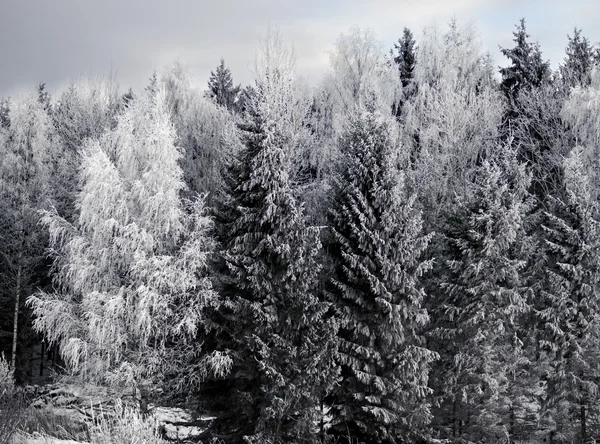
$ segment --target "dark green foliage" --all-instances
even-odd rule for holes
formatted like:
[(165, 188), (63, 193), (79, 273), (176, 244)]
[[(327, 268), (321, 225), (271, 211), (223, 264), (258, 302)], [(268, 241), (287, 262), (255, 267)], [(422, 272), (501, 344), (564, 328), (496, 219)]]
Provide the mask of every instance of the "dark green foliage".
[(341, 174), (334, 182), (329, 220), (333, 235), (328, 247), (334, 269), (328, 292), (340, 325), (337, 358), (342, 370), (342, 383), (332, 398), (332, 424), (330, 433), (343, 442), (388, 443), (411, 441), (422, 435), (430, 417), (427, 397), (429, 365), (436, 355), (426, 348), (420, 333), (429, 318), (422, 305), (425, 296), (419, 281), (433, 263), (421, 259), (431, 237), (423, 234), (421, 214), (415, 208), (415, 197), (405, 188), (401, 173), (395, 168), (393, 123), (370, 107), (362, 110), (350, 120), (347, 132), (340, 142), (342, 159)]
[[(326, 319), (329, 307), (317, 298), (317, 280), (320, 270), (317, 260), (320, 244), (318, 230), (305, 226), (303, 209), (290, 186), (285, 134), (279, 131), (268, 111), (269, 92), (259, 84), (257, 94), (251, 99), (247, 123), (242, 126), (244, 146), (225, 175), (227, 197), (219, 212), (218, 229), (223, 248), (222, 304), (215, 316), (217, 327), (217, 349), (230, 354), (233, 359), (232, 372), (225, 381), (217, 382), (218, 391), (226, 395), (221, 406), (229, 411), (221, 419), (220, 429), (234, 442), (244, 437), (250, 442), (263, 443), (314, 442), (317, 431), (315, 424), (318, 404), (334, 380), (334, 369), (331, 362), (334, 325)], [(228, 419), (238, 427), (234, 430), (227, 430)], [(214, 406), (219, 409), (219, 400), (215, 399)]]
[(394, 111), (395, 115), (400, 116), (402, 109), (402, 104), (408, 100), (412, 96), (416, 93), (416, 87), (413, 82), (414, 73), (413, 72), (415, 67), (417, 47), (411, 31), (405, 27), (402, 36), (394, 46), (396, 53), (394, 60), (398, 68), (402, 85), (402, 99)]
[(598, 380), (600, 368), (600, 208), (597, 201), (593, 198), (581, 148), (576, 148), (565, 162), (565, 188), (564, 197), (551, 199), (552, 206), (546, 214), (544, 229), (546, 262), (544, 285), (540, 295), (546, 307), (538, 312), (544, 328), (540, 344), (546, 361), (549, 365), (547, 375), (547, 393), (545, 412), (551, 427), (561, 442), (571, 442), (584, 443), (593, 438), (597, 439), (600, 435), (599, 419), (597, 413), (599, 407)]
[(500, 69), (500, 73), (502, 77), (501, 88), (509, 99), (514, 100), (517, 95), (523, 88), (538, 87), (550, 78), (550, 65), (548, 61), (543, 61), (540, 47), (538, 43), (533, 44), (528, 41), (529, 35), (526, 30), (525, 21), (523, 17), (517, 26), (517, 30), (513, 33), (516, 46), (513, 48), (501, 48), (502, 54), (510, 60), (511, 65)]
[(565, 51), (566, 55), (563, 65), (560, 66), (560, 72), (564, 87), (569, 88), (577, 86), (589, 86), (591, 82), (591, 71), (595, 64), (594, 55), (594, 49), (587, 38), (581, 36), (581, 29), (575, 27), (573, 37), (568, 36), (568, 44)]
[(517, 162), (515, 150), (509, 146), (498, 146), (496, 152), (476, 169), (470, 194), (458, 200), (446, 219), (444, 234), (445, 250), (442, 255), (436, 280), (439, 288), (433, 302), (435, 325), (431, 335), (442, 358), (435, 371), (436, 391), (441, 401), (441, 408), (436, 414), (436, 421), (447, 437), (475, 442), (495, 442), (512, 435), (511, 416), (517, 403), (516, 394), (526, 393), (514, 384), (522, 383), (528, 361), (525, 351), (527, 334), (523, 328), (523, 317), (530, 311), (526, 274), (529, 254), (535, 250), (535, 245), (525, 230), (525, 219), (531, 207), (528, 190), (530, 180), (523, 166)]
[(217, 104), (225, 107), (231, 111), (237, 110), (238, 97), (240, 94), (240, 85), (234, 86), (233, 80), (230, 70), (226, 67), (223, 59), (221, 59), (220, 63), (215, 72), (211, 72), (208, 84), (209, 89), (208, 94)]

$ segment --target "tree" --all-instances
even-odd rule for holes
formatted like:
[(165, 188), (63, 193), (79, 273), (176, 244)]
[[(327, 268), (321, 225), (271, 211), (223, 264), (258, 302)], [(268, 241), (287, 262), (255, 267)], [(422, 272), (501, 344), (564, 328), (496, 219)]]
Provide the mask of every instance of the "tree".
[(561, 116), (570, 127), (578, 143), (585, 147), (583, 154), (586, 158), (584, 162), (588, 172), (588, 177), (591, 183), (590, 191), (596, 199), (600, 194), (600, 103), (597, 99), (600, 89), (600, 69), (596, 69), (592, 71), (590, 84), (586, 87), (582, 86), (573, 88), (565, 102), (561, 112)]
[(233, 363), (232, 371), (226, 381), (216, 382), (213, 409), (223, 408), (228, 412), (219, 416), (221, 431), (232, 418), (236, 428), (231, 439), (238, 442), (243, 435), (248, 442), (313, 442), (315, 437), (314, 423), (320, 400), (331, 383), (333, 367), (328, 361), (331, 354), (331, 324), (325, 317), (329, 306), (318, 299), (316, 285), (320, 267), (316, 260), (320, 245), (318, 230), (307, 226), (304, 219), (304, 209), (295, 195), (290, 180), (291, 165), (289, 156), (294, 149), (295, 134), (290, 129), (294, 126), (293, 79), (294, 56), (284, 45), (277, 33), (271, 33), (266, 40), (259, 55), (255, 93), (248, 104), (247, 120), (241, 127), (244, 146), (234, 159), (226, 174), (226, 200), (221, 206), (218, 219), (223, 262), (222, 291), (223, 302), (215, 316), (222, 332), (216, 347), (231, 356)]
[(528, 375), (526, 346), (527, 334), (522, 323), (530, 304), (527, 274), (527, 259), (536, 246), (533, 239), (529, 237), (526, 228), (526, 217), (531, 208), (528, 190), (530, 179), (523, 166), (517, 162), (515, 149), (509, 146), (498, 146), (493, 156), (483, 161), (472, 180), (472, 192), (467, 196), (458, 198), (445, 221), (443, 233), (445, 249), (441, 255), (442, 265), (437, 271), (437, 293), (432, 301), (434, 325), (431, 335), (442, 358), (435, 370), (436, 395), (441, 397), (440, 409), (436, 413), (436, 420), (445, 430), (446, 437), (469, 442), (497, 442), (514, 438), (514, 410), (518, 407), (517, 396), (525, 393), (526, 384), (516, 387)]
[(514, 103), (514, 117), (511, 123), (511, 132), (518, 147), (518, 155), (520, 161), (527, 164), (532, 173), (531, 191), (536, 197), (540, 205), (545, 205), (547, 197), (556, 194), (562, 186), (563, 181), (562, 174), (563, 170), (562, 165), (563, 159), (567, 156), (575, 142), (575, 136), (568, 122), (563, 116), (562, 109), (567, 98), (563, 89), (548, 84), (540, 87), (524, 90), (519, 93), (518, 101)]
[(391, 112), (393, 106), (397, 105), (401, 91), (401, 84), (399, 72), (392, 60), (387, 59), (380, 43), (372, 30), (361, 31), (359, 27), (353, 26), (348, 33), (339, 36), (334, 49), (330, 54), (330, 62), (333, 72), (326, 80), (326, 84), (330, 91), (335, 108), (334, 126), (338, 135), (342, 130), (344, 121), (373, 93), (377, 94), (383, 106)]
[[(52, 158), (52, 123), (37, 94), (28, 94), (11, 101), (8, 107), (6, 126), (1, 129), (0, 146), (0, 200), (2, 232), (1, 260), (2, 296), (10, 301), (12, 305), (10, 322), (4, 318), (2, 324), (12, 326), (12, 347), (10, 363), (12, 368), (16, 370), (19, 344), (25, 345), (27, 335), (26, 322), (24, 314), (24, 301), (37, 285), (43, 285), (44, 273), (39, 270), (44, 261), (45, 234), (38, 225), (38, 210), (42, 209), (51, 195), (49, 191), (52, 185), (50, 165)], [(19, 368), (18, 377), (22, 380), (22, 375)], [(9, 312), (5, 306), (5, 313)]]
[(581, 29), (575, 27), (573, 37), (568, 36), (568, 44), (566, 48), (566, 57), (563, 64), (559, 69), (562, 80), (567, 88), (578, 86), (589, 86), (591, 82), (591, 73), (594, 66), (594, 49), (587, 38), (581, 36)]
[(53, 168), (57, 171), (54, 175), (56, 195), (53, 203), (60, 215), (73, 223), (78, 215), (75, 206), (76, 197), (79, 189), (77, 181), (78, 168), (81, 162), (81, 151), (87, 139), (99, 138), (104, 132), (113, 128), (116, 122), (115, 117), (122, 105), (118, 87), (114, 79), (94, 78), (82, 78), (69, 84), (68, 88), (59, 96), (56, 104), (53, 108), (51, 116), (55, 132), (55, 142), (60, 151), (60, 156), (56, 156), (53, 160)]
[(425, 29), (419, 46), (414, 74), (416, 93), (404, 106), (404, 144), (406, 148), (400, 161), (405, 165), (410, 165), (409, 183), (417, 190), (421, 201), (428, 210), (424, 215), (427, 229), (437, 229), (440, 214), (456, 195), (464, 195), (470, 184), (469, 176), (477, 163), (495, 147), (503, 111), (501, 98), (494, 83), (488, 57), (482, 50), (480, 43), (472, 26), (460, 27), (453, 21), (445, 33), (434, 27)]
[(394, 159), (396, 150), (393, 120), (376, 110), (376, 104), (368, 104), (353, 116), (340, 143), (342, 159), (340, 177), (334, 181), (329, 218), (332, 237), (327, 246), (334, 268), (329, 293), (339, 324), (337, 359), (342, 371), (342, 383), (332, 398), (332, 423), (330, 431), (336, 438), (353, 442), (389, 443), (411, 441), (425, 433), (423, 427), (429, 422), (428, 383), (429, 365), (436, 355), (425, 347), (420, 333), (429, 318), (422, 305), (425, 296), (420, 281), (423, 274), (430, 269), (432, 263), (421, 258), (432, 236), (423, 234), (421, 214), (415, 209), (416, 197), (405, 188), (402, 173), (398, 171)]
[(409, 29), (405, 27), (402, 36), (394, 46), (397, 53), (394, 59), (394, 61), (399, 71), (402, 88), (402, 99), (395, 110), (395, 114), (399, 116), (402, 109), (402, 104), (412, 96), (415, 92), (415, 88), (413, 82), (416, 59), (417, 47), (412, 33)]
[(549, 80), (550, 72), (550, 66), (548, 61), (543, 61), (539, 43), (532, 44), (527, 40), (530, 36), (526, 30), (525, 20), (523, 17), (514, 33), (515, 48), (500, 48), (503, 55), (510, 60), (511, 65), (500, 69), (500, 73), (502, 77), (501, 88), (508, 97), (514, 99), (522, 88), (534, 87), (538, 87), (544, 82)]
[(183, 155), (179, 161), (184, 174), (183, 178), (186, 185), (184, 192), (184, 197), (192, 197), (198, 194), (207, 194), (206, 202), (209, 206), (218, 201), (222, 192), (221, 170), (225, 167), (231, 155), (239, 149), (239, 144), (235, 126), (235, 121), (227, 110), (202, 96), (201, 92), (192, 88), (189, 73), (181, 63), (176, 61), (164, 68), (156, 83), (165, 87), (167, 105), (176, 129), (179, 144), (182, 149)]
[(241, 86), (234, 86), (233, 80), (230, 70), (225, 65), (224, 59), (220, 59), (220, 64), (214, 73), (212, 70), (208, 83), (208, 96), (217, 104), (226, 108), (231, 112), (237, 110), (238, 98), (240, 94)]
[(548, 358), (550, 369), (547, 376), (547, 393), (544, 411), (553, 424), (553, 432), (557, 438), (566, 441), (584, 443), (593, 437), (598, 437), (599, 430), (592, 425), (597, 423), (597, 412), (600, 399), (598, 395), (598, 380), (600, 356), (600, 280), (600, 245), (598, 241), (600, 230), (600, 207), (593, 195), (582, 147), (574, 149), (564, 163), (565, 190), (564, 197), (552, 199), (552, 206), (546, 214), (544, 229), (545, 251), (547, 256), (544, 285), (540, 294), (546, 305), (538, 314), (544, 325), (542, 348)]
[(155, 94), (144, 93), (119, 116), (115, 128), (85, 143), (81, 178), (82, 188), (78, 195), (79, 217), (73, 224), (52, 210), (43, 213), (43, 221), (50, 231), (50, 241), (54, 257), (54, 290), (36, 294), (28, 299), (36, 317), (34, 327), (52, 343), (57, 343), (68, 368), (85, 379), (115, 384), (130, 384), (140, 392), (141, 401), (145, 401), (149, 384), (160, 384), (168, 388), (167, 394), (181, 393), (184, 388), (195, 387), (204, 372), (216, 363), (221, 372), (227, 369), (227, 361), (200, 355), (201, 350), (194, 339), (203, 326), (202, 310), (217, 299), (206, 273), (208, 257), (214, 247), (209, 232), (211, 221), (205, 215), (202, 200), (194, 201), (186, 212), (179, 194), (184, 186), (178, 162), (181, 154), (175, 143), (175, 134), (166, 107), (164, 90), (158, 89)]

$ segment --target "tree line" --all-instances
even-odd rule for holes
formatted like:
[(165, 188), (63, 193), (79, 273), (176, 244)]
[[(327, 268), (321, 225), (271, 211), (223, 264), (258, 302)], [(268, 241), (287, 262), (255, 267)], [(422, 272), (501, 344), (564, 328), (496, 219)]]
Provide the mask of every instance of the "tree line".
[(446, 29), (426, 27), (417, 40), (406, 27), (392, 51), (386, 52), (372, 31), (355, 28), (340, 36), (330, 54), (330, 71), (316, 88), (297, 76), (294, 52), (273, 29), (257, 51), (254, 85), (237, 86), (223, 60), (210, 77), (206, 92), (194, 88), (185, 67), (178, 62), (153, 75), (143, 91), (122, 93), (114, 79), (80, 79), (52, 98), (42, 83), (35, 91), (5, 100), (0, 105), (0, 314), (0, 342), (19, 382), (33, 379), (32, 354), (39, 344), (56, 353), (64, 372), (91, 382), (130, 389), (144, 410), (149, 402), (182, 403), (217, 416), (209, 436), (230, 443), (338, 442), (363, 443), (544, 441), (588, 443), (600, 438), (600, 155), (600, 53), (577, 28), (567, 41), (565, 58), (554, 72), (521, 20), (514, 31), (514, 47), (500, 49), (508, 64), (497, 71), (473, 28), (452, 21)]

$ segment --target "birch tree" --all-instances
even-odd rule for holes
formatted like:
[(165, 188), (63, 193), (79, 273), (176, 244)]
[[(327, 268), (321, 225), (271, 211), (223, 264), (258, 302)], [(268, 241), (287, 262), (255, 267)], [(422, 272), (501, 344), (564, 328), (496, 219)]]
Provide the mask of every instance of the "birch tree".
[[(87, 380), (119, 385), (127, 384), (139, 390), (143, 401), (149, 384), (160, 384), (179, 393), (186, 387), (195, 387), (214, 362), (203, 354), (195, 340), (203, 325), (202, 308), (214, 303), (216, 297), (206, 273), (207, 262), (214, 245), (209, 233), (211, 222), (205, 215), (202, 200), (195, 200), (186, 208), (179, 197), (184, 186), (179, 160), (181, 153), (176, 143), (174, 127), (170, 121), (163, 88), (154, 94), (145, 94), (129, 105), (117, 119), (116, 127), (97, 138), (85, 142), (81, 178), (82, 187), (78, 197), (79, 217), (73, 224), (53, 210), (43, 212), (43, 224), (49, 228), (55, 278), (52, 291), (38, 293), (27, 300), (35, 314), (34, 327), (52, 343), (59, 343), (62, 356), (71, 371)], [(219, 370), (226, 370), (227, 362), (221, 360)]]

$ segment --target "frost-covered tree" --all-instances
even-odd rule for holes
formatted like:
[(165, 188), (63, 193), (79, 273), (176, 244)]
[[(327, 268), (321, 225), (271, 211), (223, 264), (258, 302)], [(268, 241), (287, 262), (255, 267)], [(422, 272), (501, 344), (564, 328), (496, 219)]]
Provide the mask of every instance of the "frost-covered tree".
[(517, 162), (515, 149), (509, 146), (498, 146), (493, 156), (483, 161), (472, 180), (472, 192), (467, 196), (458, 198), (445, 221), (443, 233), (445, 248), (441, 254), (443, 263), (435, 278), (437, 285), (432, 314), (435, 324), (432, 333), (432, 343), (441, 356), (433, 377), (437, 395), (441, 397), (440, 409), (436, 411), (436, 422), (444, 432), (445, 437), (468, 442), (505, 442), (515, 439), (512, 428), (514, 409), (518, 406), (517, 395), (525, 393), (522, 387), (516, 387), (528, 373), (524, 341), (528, 338), (522, 327), (523, 316), (529, 311), (528, 282), (526, 274), (527, 257), (536, 248), (526, 231), (526, 217), (530, 208), (528, 189), (530, 179), (523, 166)]
[(515, 100), (519, 92), (524, 88), (538, 87), (550, 79), (550, 66), (549, 62), (542, 59), (542, 55), (540, 47), (538, 43), (532, 43), (528, 41), (530, 36), (526, 30), (525, 20), (523, 17), (517, 26), (517, 30), (513, 32), (515, 45), (515, 48), (500, 48), (503, 55), (510, 60), (511, 65), (500, 69), (500, 73), (502, 77), (501, 88), (506, 95), (511, 100)]
[(87, 139), (100, 137), (104, 132), (114, 127), (116, 114), (120, 106), (120, 99), (118, 86), (114, 79), (94, 78), (89, 77), (79, 79), (70, 83), (66, 90), (59, 95), (51, 115), (56, 135), (56, 143), (61, 146), (61, 155), (54, 159), (54, 168), (62, 172), (54, 177), (57, 189), (62, 190), (53, 203), (61, 215), (72, 223), (76, 218), (75, 202), (78, 191), (77, 175), (81, 159), (81, 151)]
[(518, 155), (520, 160), (528, 165), (532, 173), (531, 191), (543, 206), (547, 196), (555, 194), (562, 185), (562, 163), (564, 158), (569, 152), (574, 143), (574, 135), (568, 122), (564, 119), (562, 111), (566, 98), (564, 89), (558, 88), (548, 84), (540, 87), (524, 90), (519, 93), (518, 101), (513, 104), (515, 112), (510, 127), (511, 133), (518, 148)]
[(165, 67), (157, 81), (157, 85), (163, 85), (166, 91), (166, 96), (167, 105), (177, 132), (178, 140), (183, 154), (180, 160), (186, 186), (184, 193), (186, 197), (207, 193), (206, 204), (211, 205), (219, 199), (222, 189), (221, 171), (228, 161), (230, 156), (239, 149), (235, 125), (235, 120), (227, 110), (218, 106), (210, 100), (204, 97), (200, 91), (192, 87), (189, 72), (180, 62), (177, 61)]
[(559, 69), (561, 77), (565, 87), (569, 88), (577, 86), (588, 86), (591, 82), (591, 76), (592, 70), (595, 64), (594, 55), (594, 47), (587, 38), (581, 35), (582, 30), (575, 27), (573, 33), (573, 37), (568, 36), (568, 43), (565, 51), (566, 55), (563, 63)]
[(222, 304), (215, 316), (221, 328), (216, 348), (229, 354), (233, 362), (232, 372), (224, 382), (215, 382), (213, 408), (225, 410), (219, 417), (219, 428), (224, 429), (229, 421), (234, 421), (233, 440), (244, 438), (250, 443), (314, 442), (317, 407), (331, 381), (331, 325), (325, 318), (329, 306), (318, 299), (316, 285), (320, 267), (316, 260), (320, 247), (319, 232), (305, 224), (304, 209), (294, 192), (290, 179), (291, 161), (296, 135), (292, 130), (295, 124), (293, 53), (284, 45), (277, 32), (273, 32), (267, 37), (259, 54), (255, 92), (250, 100), (241, 133), (244, 146), (234, 159), (225, 176), (227, 196), (219, 211), (218, 228), (223, 248)]
[(33, 292), (36, 285), (43, 285), (44, 273), (39, 270), (44, 261), (44, 249), (46, 242), (44, 232), (38, 225), (38, 210), (42, 209), (52, 194), (51, 165), (53, 157), (52, 130), (52, 123), (48, 114), (36, 93), (30, 93), (16, 98), (10, 101), (7, 116), (7, 125), (0, 130), (0, 209), (1, 236), (0, 255), (2, 288), (1, 293), (2, 299), (10, 301), (10, 309), (3, 303), (5, 313), (10, 313), (12, 320), (2, 319), (3, 326), (11, 325), (13, 339), (10, 363), (13, 369), (16, 365), (18, 343), (24, 344), (19, 339), (20, 335), (19, 326), (24, 327), (24, 306), (25, 298)]
[(335, 107), (335, 116), (334, 125), (338, 133), (343, 130), (343, 124), (347, 117), (373, 93), (377, 94), (383, 106), (391, 111), (393, 106), (399, 102), (402, 85), (399, 72), (393, 60), (387, 58), (382, 46), (371, 29), (363, 31), (358, 27), (354, 25), (347, 34), (340, 35), (335, 44), (335, 48), (330, 54), (330, 64), (333, 72), (325, 79), (325, 83), (331, 92), (331, 97)]
[(425, 216), (426, 224), (435, 225), (439, 213), (455, 194), (464, 194), (469, 185), (468, 176), (478, 161), (494, 148), (503, 111), (501, 98), (494, 85), (488, 56), (482, 50), (481, 43), (472, 27), (459, 27), (456, 22), (452, 22), (447, 32), (443, 34), (435, 27), (425, 29), (419, 45), (414, 73), (414, 82), (417, 92), (404, 106), (404, 146), (402, 162), (411, 164), (414, 171), (409, 178), (419, 192), (421, 201), (428, 210)]
[(345, 442), (394, 443), (414, 440), (422, 434), (430, 418), (428, 395), (428, 376), (430, 364), (436, 354), (427, 349), (420, 334), (429, 317), (422, 306), (425, 295), (421, 287), (421, 277), (432, 265), (422, 257), (432, 236), (423, 234), (421, 214), (416, 208), (416, 197), (405, 188), (403, 174), (397, 168), (395, 157), (398, 142), (393, 118), (376, 110), (377, 106), (373, 103), (361, 108), (348, 123), (347, 132), (340, 142), (341, 156), (341, 171), (333, 186), (329, 219), (332, 235), (327, 247), (334, 268), (332, 280), (328, 290), (339, 324), (337, 359), (342, 371), (340, 388), (332, 395), (332, 422), (330, 433)]
[(588, 171), (588, 176), (591, 183), (591, 192), (595, 199), (600, 195), (600, 102), (597, 97), (600, 97), (600, 69), (596, 69), (592, 71), (590, 84), (585, 87), (576, 87), (572, 89), (569, 96), (565, 102), (560, 116), (569, 124), (579, 144), (586, 147), (582, 154), (587, 158), (584, 163)]
[(394, 46), (396, 53), (394, 57), (394, 61), (399, 71), (402, 88), (402, 97), (395, 110), (395, 115), (400, 116), (402, 109), (402, 104), (414, 94), (416, 89), (413, 83), (414, 74), (414, 70), (416, 62), (416, 55), (417, 49), (413, 34), (409, 29), (405, 27), (402, 36)]
[(547, 377), (547, 396), (545, 402), (545, 413), (555, 438), (560, 442), (572, 442), (585, 443), (600, 433), (597, 413), (600, 402), (598, 391), (600, 363), (600, 207), (593, 195), (588, 171), (585, 165), (586, 159), (582, 147), (574, 149), (564, 163), (565, 197), (552, 199), (552, 205), (546, 215), (544, 229), (545, 250), (547, 256), (544, 285), (541, 294), (546, 307), (538, 312), (544, 328), (541, 346), (546, 355), (549, 366)]
[(179, 393), (185, 387), (194, 386), (212, 364), (228, 364), (199, 354), (201, 350), (195, 340), (203, 324), (203, 308), (215, 302), (215, 295), (206, 274), (207, 261), (214, 245), (209, 233), (211, 222), (204, 214), (202, 199), (194, 201), (186, 211), (179, 194), (184, 187), (179, 160), (181, 153), (176, 143), (175, 131), (169, 117), (164, 90), (159, 88), (156, 93), (142, 95), (119, 116), (115, 128), (85, 143), (80, 181), (82, 185), (78, 198), (79, 216), (73, 224), (52, 210), (44, 212), (43, 221), (50, 231), (55, 277), (52, 291), (38, 293), (28, 299), (36, 318), (33, 326), (51, 342), (59, 344), (62, 356), (70, 370), (87, 380), (129, 385), (140, 390), (141, 397), (152, 383), (175, 389), (165, 393)]
[(228, 109), (230, 112), (237, 111), (238, 97), (240, 93), (241, 87), (240, 85), (235, 86), (233, 80), (230, 70), (225, 65), (224, 59), (221, 59), (220, 63), (215, 72), (211, 72), (208, 82), (208, 95), (215, 103)]

